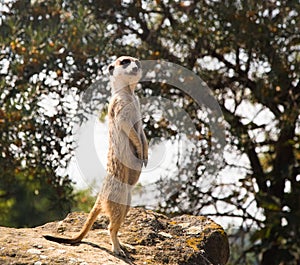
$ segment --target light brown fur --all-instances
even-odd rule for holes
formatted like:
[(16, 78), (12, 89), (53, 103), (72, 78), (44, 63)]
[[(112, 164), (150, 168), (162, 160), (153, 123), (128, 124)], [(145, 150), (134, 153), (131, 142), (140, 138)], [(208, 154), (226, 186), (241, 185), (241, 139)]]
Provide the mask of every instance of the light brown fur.
[(47, 239), (62, 243), (66, 243), (73, 244), (81, 241), (88, 232), (96, 219), (101, 210), (107, 214), (110, 220), (109, 229), (112, 245), (112, 249), (114, 253), (124, 255), (117, 236), (118, 231), (125, 218), (130, 207), (131, 199), (131, 191), (133, 187), (137, 182), (139, 178), (143, 164), (146, 166), (148, 158), (148, 144), (142, 126), (140, 108), (139, 102), (134, 93), (135, 88), (141, 76), (140, 62), (135, 58), (126, 56), (122, 56), (109, 66), (110, 77), (110, 81), (112, 89), (112, 99), (110, 100), (108, 112), (109, 128), (109, 145), (107, 169), (107, 175), (104, 181), (102, 188), (92, 209), (83, 227), (77, 236), (70, 238), (57, 237), (48, 235), (43, 236)]

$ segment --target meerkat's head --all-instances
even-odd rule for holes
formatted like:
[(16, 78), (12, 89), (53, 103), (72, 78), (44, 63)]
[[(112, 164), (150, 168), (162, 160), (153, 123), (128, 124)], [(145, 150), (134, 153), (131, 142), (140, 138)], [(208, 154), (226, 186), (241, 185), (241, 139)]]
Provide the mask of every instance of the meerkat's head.
[(131, 89), (134, 89), (136, 85), (139, 81), (142, 75), (141, 62), (136, 58), (128, 56), (122, 56), (118, 58), (113, 62), (113, 63), (108, 66), (108, 69), (113, 89), (122, 89), (122, 88), (130, 86)]

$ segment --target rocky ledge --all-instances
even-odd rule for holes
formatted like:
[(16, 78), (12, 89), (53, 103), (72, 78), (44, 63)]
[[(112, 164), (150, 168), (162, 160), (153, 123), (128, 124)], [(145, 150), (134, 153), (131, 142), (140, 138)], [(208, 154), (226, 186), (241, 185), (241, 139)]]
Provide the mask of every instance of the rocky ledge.
[(139, 208), (132, 208), (119, 232), (119, 237), (126, 249), (127, 258), (117, 257), (110, 251), (111, 247), (107, 231), (108, 219), (100, 214), (92, 229), (80, 244), (72, 245), (61, 244), (45, 240), (41, 235), (51, 233), (57, 233), (69, 236), (79, 231), (87, 216), (83, 213), (71, 213), (62, 221), (48, 223), (42, 226), (34, 228), (19, 229), (0, 227), (0, 265), (25, 264), (42, 265), (46, 264), (53, 265), (59, 264), (88, 265), (93, 264), (102, 265), (137, 264), (135, 265), (153, 264), (158, 265), (162, 264), (195, 265), (225, 265), (229, 256), (229, 248), (228, 239), (222, 227), (206, 217), (185, 215), (170, 218), (152, 211)]

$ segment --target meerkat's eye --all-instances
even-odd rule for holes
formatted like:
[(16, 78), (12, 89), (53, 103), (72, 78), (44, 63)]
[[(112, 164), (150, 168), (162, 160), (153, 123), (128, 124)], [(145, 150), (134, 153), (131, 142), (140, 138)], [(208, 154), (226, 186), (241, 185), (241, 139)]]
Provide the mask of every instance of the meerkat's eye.
[(138, 68), (141, 68), (141, 63), (139, 61), (135, 61), (136, 64)]
[(120, 63), (120, 65), (126, 66), (130, 65), (131, 61), (130, 59), (123, 59)]
[(110, 75), (113, 75), (114, 67), (115, 66), (110, 65), (108, 69)]

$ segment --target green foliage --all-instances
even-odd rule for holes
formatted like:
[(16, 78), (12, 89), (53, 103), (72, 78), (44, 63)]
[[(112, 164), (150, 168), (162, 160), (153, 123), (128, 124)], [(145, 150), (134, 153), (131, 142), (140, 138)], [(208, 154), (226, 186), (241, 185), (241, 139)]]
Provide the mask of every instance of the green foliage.
[[(215, 208), (211, 214), (222, 217), (239, 218), (243, 220), (238, 236), (255, 231), (252, 238), (252, 246), (235, 261), (245, 264), (253, 262), (253, 256), (262, 257), (259, 264), (298, 264), (300, 259), (299, 241), (300, 195), (299, 168), (300, 160), (299, 129), (300, 91), (299, 21), (300, 6), (298, 1), (171, 1), (61, 1), (51, 0), (47, 1), (10, 1), (1, 19), (0, 92), (0, 197), (1, 223), (22, 226), (34, 225), (30, 219), (24, 222), (26, 214), (42, 221), (46, 215), (52, 218), (69, 210), (73, 204), (72, 185), (61, 169), (65, 169), (75, 147), (72, 136), (72, 125), (86, 115), (76, 116), (72, 105), (68, 104), (67, 96), (71, 96), (74, 104), (78, 103), (80, 94), (102, 73), (102, 67), (111, 61), (110, 57), (128, 54), (145, 59), (165, 59), (191, 69), (205, 80), (218, 100), (226, 121), (227, 139), (227, 152), (238, 155), (233, 164), (225, 160), (225, 168), (238, 169), (231, 179), (222, 180), (208, 169), (212, 138), (208, 122), (193, 100), (181, 91), (165, 84), (146, 84), (143, 90), (138, 92), (143, 96), (155, 96), (159, 99), (153, 103), (159, 107), (160, 99), (167, 98), (185, 110), (190, 116), (197, 131), (196, 148), (181, 162), (186, 166), (168, 171), (172, 178), (164, 177), (160, 187), (164, 200), (160, 209), (171, 214), (186, 213), (198, 214)], [(145, 121), (147, 136), (158, 141), (166, 139), (179, 140), (180, 135), (164, 116), (158, 120), (149, 116)], [(98, 100), (90, 109), (103, 109), (108, 95), (97, 95)], [(40, 102), (44, 100), (55, 99), (54, 110), (50, 111)], [(242, 156), (247, 158), (246, 166), (238, 162)], [(256, 118), (262, 113), (267, 113), (267, 120)], [(77, 195), (79, 202), (86, 195)], [(259, 214), (254, 213), (252, 209), (258, 209)], [(212, 163), (220, 163), (216, 158)]]
[[(10, 1), (1, 4), (4, 13), (1, 17), (0, 30), (1, 55), (0, 60), (0, 136), (1, 140), (0, 149), (0, 202), (1, 212), (0, 221), (1, 225), (22, 226), (33, 226), (51, 220), (61, 218), (72, 208), (74, 203), (72, 182), (66, 174), (66, 168), (76, 146), (75, 142), (72, 136), (72, 129), (76, 120), (74, 112), (77, 106), (76, 99), (81, 90), (87, 87), (96, 76), (101, 64), (98, 52), (106, 44), (102, 42), (107, 40), (101, 34), (104, 27), (104, 23), (94, 24), (94, 17), (90, 12), (86, 3), (73, 4), (61, 1)], [(74, 99), (74, 104), (70, 103), (70, 98)]]
[(95, 196), (92, 196), (92, 192), (91, 188), (86, 188), (88, 189), (80, 190), (76, 191), (75, 194), (74, 198), (76, 202), (77, 203), (73, 206), (72, 211), (78, 211), (89, 212), (92, 208), (95, 202)]

